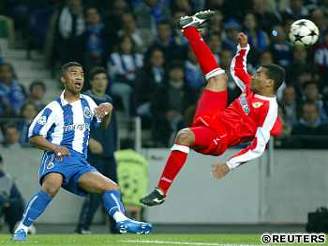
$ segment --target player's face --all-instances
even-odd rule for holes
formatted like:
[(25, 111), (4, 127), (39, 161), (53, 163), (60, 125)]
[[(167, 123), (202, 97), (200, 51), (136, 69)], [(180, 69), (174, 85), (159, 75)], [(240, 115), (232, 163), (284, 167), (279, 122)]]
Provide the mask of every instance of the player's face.
[(264, 88), (268, 86), (268, 84), (271, 80), (267, 77), (266, 70), (267, 69), (263, 67), (259, 67), (256, 72), (252, 77), (251, 86), (252, 91), (256, 93), (261, 93), (261, 92)]
[(65, 87), (65, 89), (69, 91), (73, 94), (79, 94), (83, 87), (84, 83), (84, 72), (82, 67), (76, 66), (72, 66), (67, 69), (62, 78), (62, 82), (64, 83)]
[(94, 76), (91, 82), (92, 89), (98, 92), (103, 93), (106, 91), (108, 83), (107, 75), (104, 73), (99, 73)]

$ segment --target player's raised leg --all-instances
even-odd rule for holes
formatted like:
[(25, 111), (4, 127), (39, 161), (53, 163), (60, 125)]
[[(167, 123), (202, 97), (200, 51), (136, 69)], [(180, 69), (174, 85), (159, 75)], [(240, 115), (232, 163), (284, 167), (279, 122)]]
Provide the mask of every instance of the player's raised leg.
[(98, 172), (87, 172), (80, 177), (78, 182), (80, 187), (89, 192), (102, 194), (103, 203), (107, 213), (116, 221), (117, 230), (121, 233), (127, 233), (146, 234), (150, 233), (152, 228), (151, 224), (137, 221), (130, 219), (125, 216), (125, 210), (124, 206), (121, 201), (121, 194), (118, 185), (113, 181)]
[(60, 189), (63, 182), (63, 176), (58, 173), (51, 173), (44, 177), (42, 185), (41, 190), (35, 194), (27, 204), (21, 221), (14, 233), (12, 239), (16, 241), (23, 241), (27, 239), (27, 235), (28, 229), (33, 223), (45, 210), (52, 199), (57, 194)]
[[(197, 29), (203, 25), (209, 17), (213, 15), (214, 11), (201, 11), (192, 16), (185, 16), (180, 19), (179, 24), (184, 35), (187, 39), (200, 65), (201, 69), (207, 80), (207, 85), (198, 103), (196, 111), (196, 115), (205, 113), (209, 110), (213, 111), (213, 107), (209, 107), (206, 97), (220, 102), (220, 96), (222, 93), (222, 108), (225, 108), (227, 98), (226, 93), (227, 85), (226, 83), (227, 79), (224, 70), (220, 68), (216, 61), (212, 52), (202, 38)], [(175, 143), (172, 148), (165, 167), (155, 190), (140, 200), (141, 203), (148, 206), (153, 206), (162, 204), (171, 185), (186, 161), (190, 148), (195, 146), (195, 134), (192, 128), (186, 128), (178, 132)]]

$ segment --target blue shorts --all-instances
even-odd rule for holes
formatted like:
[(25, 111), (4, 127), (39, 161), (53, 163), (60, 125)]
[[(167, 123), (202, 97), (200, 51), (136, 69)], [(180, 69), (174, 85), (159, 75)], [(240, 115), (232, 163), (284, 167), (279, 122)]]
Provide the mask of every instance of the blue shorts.
[(40, 185), (42, 185), (43, 179), (47, 174), (52, 173), (57, 173), (62, 174), (63, 178), (64, 178), (62, 186), (65, 190), (81, 196), (86, 196), (87, 192), (81, 188), (79, 186), (78, 182), (80, 177), (85, 173), (97, 171), (94, 167), (90, 165), (82, 154), (76, 151), (70, 150), (70, 156), (66, 156), (61, 159), (55, 158), (55, 154), (52, 152), (44, 152), (41, 160), (41, 164), (38, 172)]

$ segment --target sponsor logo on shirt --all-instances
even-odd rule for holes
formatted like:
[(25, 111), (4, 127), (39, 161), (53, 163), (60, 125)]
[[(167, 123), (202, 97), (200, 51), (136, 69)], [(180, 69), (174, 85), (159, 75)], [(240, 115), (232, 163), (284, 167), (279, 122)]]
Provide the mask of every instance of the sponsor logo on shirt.
[(63, 127), (64, 132), (68, 132), (76, 130), (82, 131), (87, 130), (89, 131), (90, 129), (90, 125), (89, 123), (85, 123), (83, 124), (75, 124), (67, 125)]
[(250, 113), (250, 109), (248, 103), (247, 104), (246, 94), (244, 93), (239, 97), (239, 101), (242, 108), (246, 115), (248, 115)]

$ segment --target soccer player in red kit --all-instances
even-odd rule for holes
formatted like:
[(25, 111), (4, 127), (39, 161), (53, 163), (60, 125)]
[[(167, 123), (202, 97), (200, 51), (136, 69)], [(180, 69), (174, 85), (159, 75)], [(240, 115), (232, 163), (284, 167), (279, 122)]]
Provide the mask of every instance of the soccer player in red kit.
[(246, 70), (246, 60), (249, 49), (248, 38), (244, 33), (239, 34), (238, 50), (231, 63), (231, 73), (236, 83), (241, 90), (242, 94), (228, 106), (227, 101), (227, 77), (224, 70), (219, 67), (211, 51), (205, 43), (197, 29), (203, 25), (214, 12), (209, 10), (199, 12), (192, 16), (182, 17), (179, 22), (182, 31), (198, 60), (201, 69), (207, 80), (207, 84), (199, 100), (191, 127), (180, 130), (176, 137), (175, 143), (172, 148), (165, 167), (155, 190), (140, 200), (142, 204), (149, 206), (159, 205), (164, 202), (167, 193), (176, 176), (183, 166), (191, 149), (203, 154), (217, 156), (222, 154), (230, 147), (245, 142), (250, 142), (249, 146), (243, 149), (223, 163), (219, 163), (214, 166), (212, 172), (214, 177), (221, 178), (231, 170), (250, 160), (260, 157), (264, 151), (271, 135), (279, 135), (281, 131), (281, 124), (278, 117), (278, 106), (275, 95), (277, 90), (284, 80), (285, 72), (280, 66), (272, 64), (260, 66), (252, 77)]

